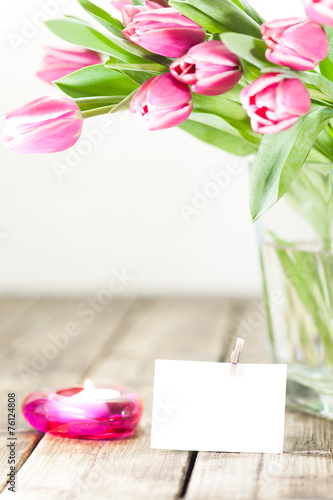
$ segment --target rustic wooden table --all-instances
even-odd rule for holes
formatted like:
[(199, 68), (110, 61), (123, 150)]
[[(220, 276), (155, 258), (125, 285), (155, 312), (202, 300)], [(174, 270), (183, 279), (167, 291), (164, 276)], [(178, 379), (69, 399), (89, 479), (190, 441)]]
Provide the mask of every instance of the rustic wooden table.
[[(242, 358), (242, 362), (265, 362), (266, 358), (263, 312), (258, 301), (203, 299), (118, 300), (89, 314), (95, 306), (85, 300), (18, 300), (2, 299), (0, 303), (1, 389), (2, 414), (0, 439), (1, 489), (0, 499), (37, 500), (108, 500), (169, 500), (184, 497), (189, 500), (210, 500), (333, 499), (333, 465), (332, 454), (333, 422), (287, 410), (284, 455), (274, 455), (165, 451), (151, 450), (149, 446), (154, 358), (219, 361), (228, 360), (241, 319), (248, 335)], [(8, 453), (6, 400), (8, 392), (16, 392), (19, 405), (27, 393), (36, 388), (46, 386), (60, 387), (80, 383), (87, 377), (98, 383), (120, 383), (132, 386), (140, 391), (145, 401), (145, 410), (140, 429), (135, 438), (120, 442), (73, 440), (43, 435), (29, 427), (20, 414), (17, 424), (17, 475), (16, 496), (7, 489)], [(58, 334), (70, 329), (70, 322), (79, 324), (80, 332), (73, 336)]]

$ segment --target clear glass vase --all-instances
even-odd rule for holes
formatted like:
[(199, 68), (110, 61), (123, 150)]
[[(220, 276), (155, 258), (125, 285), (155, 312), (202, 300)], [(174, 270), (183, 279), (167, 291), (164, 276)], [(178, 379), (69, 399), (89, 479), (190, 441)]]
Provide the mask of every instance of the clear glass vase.
[(288, 363), (287, 404), (307, 412), (333, 419), (333, 263), (332, 240), (333, 205), (333, 164), (305, 164), (292, 184), (289, 192), (268, 212), (262, 218), (257, 226), (260, 243), (260, 253), (263, 276), (264, 295), (267, 314), (268, 330), (274, 362)]

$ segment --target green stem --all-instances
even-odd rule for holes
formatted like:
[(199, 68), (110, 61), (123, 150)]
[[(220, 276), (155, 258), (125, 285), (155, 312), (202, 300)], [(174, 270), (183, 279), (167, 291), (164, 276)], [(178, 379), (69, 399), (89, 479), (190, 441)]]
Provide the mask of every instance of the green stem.
[(111, 106), (107, 106), (90, 110), (84, 111), (81, 112), (83, 118), (85, 119), (91, 117), (100, 115), (107, 114), (116, 106), (114, 105), (109, 105)]
[(136, 94), (137, 90), (136, 88), (134, 91), (119, 102), (116, 104), (111, 105), (85, 111), (82, 111), (82, 115), (83, 119), (91, 117), (110, 113), (114, 113), (126, 109), (129, 105), (133, 96)]

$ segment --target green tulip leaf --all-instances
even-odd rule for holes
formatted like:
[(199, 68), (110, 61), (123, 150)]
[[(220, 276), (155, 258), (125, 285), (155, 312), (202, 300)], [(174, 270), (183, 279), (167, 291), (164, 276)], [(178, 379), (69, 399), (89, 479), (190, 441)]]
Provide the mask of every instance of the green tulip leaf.
[[(84, 22), (71, 18), (61, 18), (57, 19), (53, 19), (45, 22), (48, 28), (55, 34), (66, 41), (92, 50), (110, 55), (128, 63), (138, 64), (146, 62), (144, 58), (128, 51), (128, 45), (133, 46), (135, 45), (125, 40), (117, 39), (117, 44), (112, 40)], [(124, 45), (125, 48), (121, 47), (120, 44)]]
[(188, 4), (194, 7), (216, 21), (229, 28), (230, 31), (239, 33), (243, 33), (257, 38), (261, 38), (260, 27), (243, 9), (238, 6), (231, 0), (216, 0), (212, 1), (202, 0), (186, 0), (183, 4)]
[(328, 79), (326, 77), (314, 72), (295, 72), (295, 77), (298, 77), (302, 82), (306, 84), (313, 85), (323, 92), (327, 96), (330, 98), (331, 102), (333, 102), (333, 83)]
[(220, 116), (210, 113), (205, 113), (194, 111), (191, 115), (191, 120), (211, 127), (236, 136), (244, 139), (253, 146), (252, 151), (257, 151), (260, 144), (261, 138), (257, 139), (255, 135), (250, 133), (243, 128), (239, 129), (239, 128)]
[(141, 85), (146, 81), (153, 77), (163, 74), (167, 71), (167, 67), (157, 64), (146, 64), (134, 65), (123, 63), (114, 62), (114, 58), (109, 58), (111, 59), (104, 64), (106, 68), (121, 72), (130, 78), (139, 85)]
[(158, 64), (152, 64), (148, 63), (144, 64), (140, 64), (134, 65), (136, 64), (117, 63), (112, 60), (108, 60), (105, 64), (105, 68), (120, 70), (130, 70), (134, 72), (146, 72), (152, 75), (152, 76), (165, 73), (167, 71), (166, 67)]
[(232, 154), (236, 154), (239, 156), (245, 156), (255, 152), (256, 151), (255, 147), (242, 138), (228, 132), (223, 131), (211, 126), (188, 119), (188, 120), (179, 126), (182, 129), (199, 139), (209, 144), (217, 147)]
[(107, 12), (102, 9), (88, 0), (78, 0), (79, 3), (85, 11), (89, 13), (92, 17), (105, 27), (105, 28), (113, 34), (121, 38), (124, 38), (122, 31), (124, 29), (124, 25), (118, 20), (113, 17)]
[(128, 95), (137, 89), (138, 85), (132, 79), (125, 75), (116, 71), (106, 68), (102, 65), (95, 65), (83, 68), (60, 79), (54, 82), (64, 93), (73, 98), (81, 98), (101, 96), (103, 99), (107, 96), (119, 96), (123, 97)]
[(249, 142), (257, 146), (261, 143), (262, 136), (252, 131), (249, 117), (243, 108), (240, 103), (227, 99), (228, 92), (226, 94), (218, 96), (205, 96), (197, 94), (193, 94), (194, 111), (208, 113), (219, 116), (235, 129), (237, 129), (240, 135), (246, 139)]
[[(327, 163), (322, 165), (314, 164), (305, 164), (291, 184), (286, 195), (287, 200), (301, 215), (305, 220), (309, 222), (322, 241), (323, 248), (330, 250), (331, 245), (332, 227), (330, 222), (331, 216), (330, 210), (328, 210), (328, 200), (330, 200), (333, 186), (332, 180), (331, 165)], [(320, 136), (327, 133), (325, 128), (319, 135)]]
[(103, 96), (76, 98), (75, 99), (76, 104), (78, 105), (81, 111), (89, 111), (93, 109), (112, 107), (120, 103), (126, 96), (121, 95), (121, 96), (116, 95), (114, 96)]
[(324, 27), (327, 36), (328, 42), (328, 52), (327, 56), (330, 61), (333, 62), (333, 27), (331, 26), (325, 26), (325, 29)]
[(317, 258), (321, 260), (321, 265), (329, 280), (332, 276), (331, 262), (327, 255), (323, 254), (316, 257), (311, 253), (293, 248), (293, 245), (271, 234), (277, 244), (276, 252), (285, 273), (302, 303), (307, 311), (313, 319), (324, 345), (325, 353), (328, 362), (333, 363), (333, 332), (331, 318), (332, 312), (327, 304), (326, 292), (323, 288), (321, 273), (319, 275)]
[(332, 82), (333, 82), (333, 62), (327, 57), (322, 61), (320, 62), (319, 66), (322, 77), (323, 76)]
[(195, 22), (200, 25), (208, 31), (213, 34), (218, 33), (230, 32), (230, 29), (222, 23), (217, 21), (203, 12), (189, 4), (183, 1), (176, 0), (170, 2), (169, 6), (175, 8), (184, 15)]
[(333, 115), (333, 109), (328, 107), (317, 105), (313, 105), (309, 113), (298, 120), (298, 122), (289, 129), (275, 134), (264, 136), (260, 147), (251, 173), (250, 182), (250, 207), (253, 220), (257, 219), (266, 211), (270, 208), (287, 192), (290, 185), (298, 173), (306, 159), (316, 139), (320, 132), (329, 122)]
[[(332, 140), (332, 136), (329, 134), (333, 131), (332, 130), (329, 124), (328, 126), (323, 129), (319, 134), (316, 139), (313, 147), (325, 157), (325, 163), (329, 162), (333, 163), (333, 155)], [(322, 160), (321, 163), (323, 162)]]
[[(111, 33), (119, 38), (111, 40), (120, 47), (130, 53), (140, 57), (154, 62), (163, 64), (165, 66), (169, 66), (171, 62), (168, 58), (154, 54), (126, 39), (122, 33), (124, 27), (123, 23), (113, 17), (108, 13), (88, 0), (78, 0), (81, 6), (93, 17)], [(86, 24), (85, 21), (82, 22)]]
[(265, 54), (267, 47), (263, 41), (258, 39), (254, 37), (243, 34), (235, 33), (226, 33), (221, 35), (221, 39), (229, 49), (239, 57), (243, 59), (258, 68), (274, 67), (275, 66), (266, 59)]
[(264, 20), (256, 10), (245, 0), (232, 0), (235, 5), (236, 5), (244, 11), (256, 22), (260, 25), (265, 22), (264, 21)]

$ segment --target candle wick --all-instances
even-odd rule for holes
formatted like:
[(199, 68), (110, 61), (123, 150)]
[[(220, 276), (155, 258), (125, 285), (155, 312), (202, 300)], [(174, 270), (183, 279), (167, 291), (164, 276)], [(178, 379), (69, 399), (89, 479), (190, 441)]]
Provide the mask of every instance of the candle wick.
[(88, 399), (93, 399), (94, 390), (94, 386), (92, 382), (90, 380), (86, 380), (84, 386), (84, 390), (88, 396), (90, 398)]

